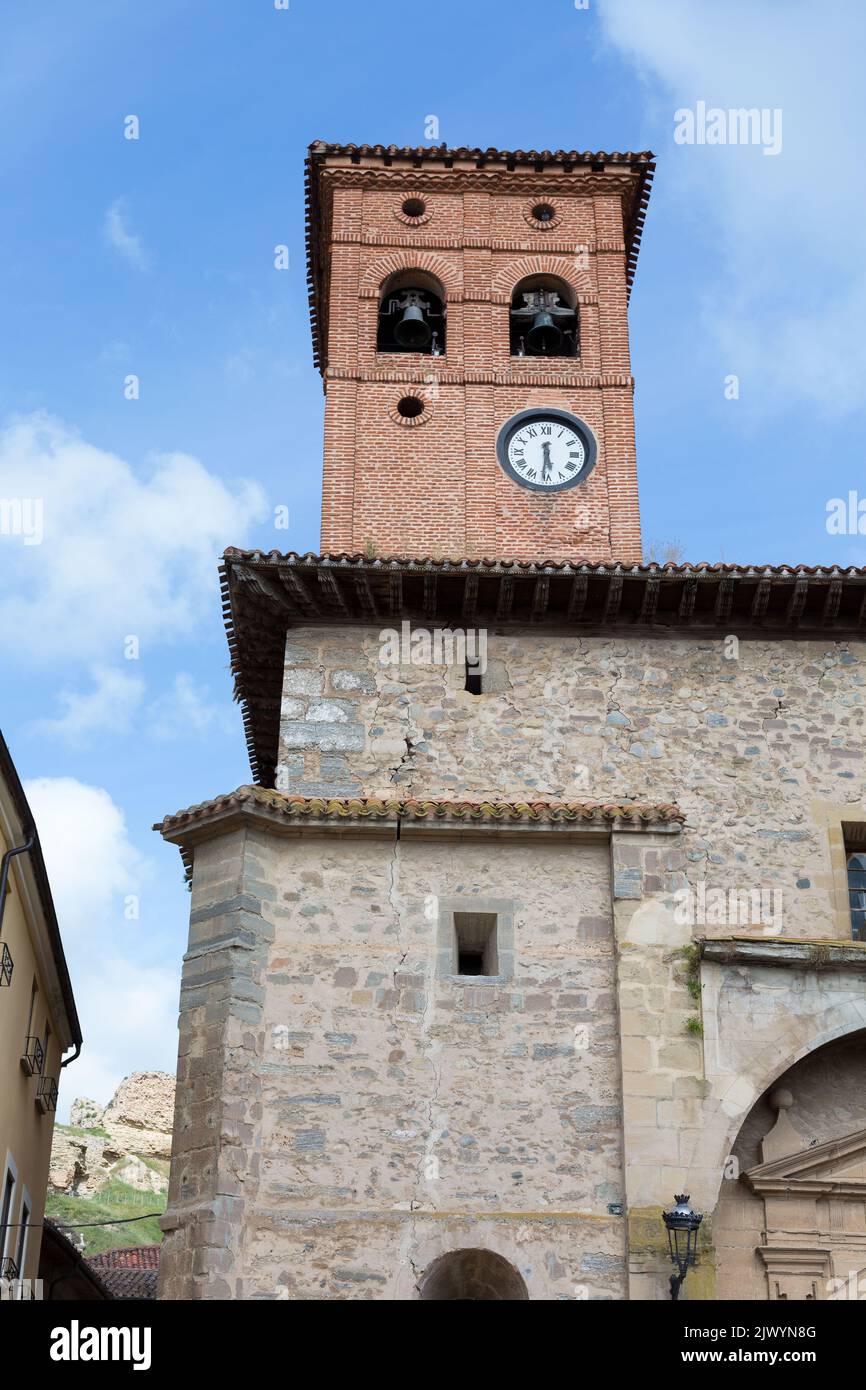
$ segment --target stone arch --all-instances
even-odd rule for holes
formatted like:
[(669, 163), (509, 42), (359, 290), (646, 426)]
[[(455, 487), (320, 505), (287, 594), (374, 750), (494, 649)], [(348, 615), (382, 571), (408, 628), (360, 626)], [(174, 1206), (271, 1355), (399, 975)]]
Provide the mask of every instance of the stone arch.
[(495, 303), (510, 305), (512, 295), (517, 284), (526, 279), (540, 275), (558, 278), (570, 286), (576, 296), (592, 293), (593, 286), (589, 270), (581, 269), (576, 263), (576, 258), (546, 255), (539, 253), (503, 264), (493, 278), (491, 289), (491, 300)]
[(816, 1046), (801, 1049), (798, 1058), (772, 1078), (741, 1118), (731, 1145), (731, 1158), (713, 1212), (712, 1227), (717, 1266), (716, 1296), (723, 1299), (863, 1297), (862, 1282), (857, 1272), (854, 1295), (847, 1293), (849, 1277), (866, 1262), (866, 1238), (861, 1215), (866, 1192), (863, 1160), (866, 1131), (866, 1027), (840, 1032)]
[(831, 996), (822, 1010), (802, 1007), (808, 995), (794, 987), (802, 972), (793, 971), (790, 989), (780, 992), (779, 1011), (786, 1021), (776, 1037), (744, 1026), (745, 1019), (732, 1016), (726, 1025), (719, 1020), (719, 1001), (724, 989), (724, 980), (738, 973), (723, 966), (714, 986), (705, 976), (704, 1015), (706, 1033), (704, 1043), (706, 1076), (711, 1088), (702, 1105), (702, 1128), (694, 1138), (694, 1154), (690, 1154), (687, 1141), (682, 1140), (685, 1171), (703, 1170), (695, 1183), (707, 1208), (716, 1204), (726, 1163), (747, 1115), (766, 1092), (798, 1062), (832, 1042), (866, 1029), (866, 1009), (859, 975), (830, 971), (820, 972)]
[(433, 253), (411, 248), (390, 251), (367, 266), (361, 278), (359, 293), (364, 298), (379, 298), (382, 288), (388, 280), (404, 272), (418, 271), (427, 273), (439, 282), (444, 289), (446, 301), (459, 300), (462, 296), (462, 279), (456, 267), (446, 259)]
[(518, 1270), (506, 1259), (494, 1251), (483, 1248), (463, 1248), (444, 1253), (430, 1263), (419, 1278), (418, 1285), (420, 1299), (430, 1301), (528, 1301), (529, 1295), (526, 1284)]
[(762, 1095), (788, 1071), (800, 1061), (830, 1043), (847, 1036), (853, 1036), (866, 1028), (866, 1014), (860, 1001), (852, 1000), (847, 1004), (832, 1011), (849, 1015), (844, 1021), (826, 1029), (803, 1044), (786, 1060), (777, 1062), (759, 1087), (758, 1096)]

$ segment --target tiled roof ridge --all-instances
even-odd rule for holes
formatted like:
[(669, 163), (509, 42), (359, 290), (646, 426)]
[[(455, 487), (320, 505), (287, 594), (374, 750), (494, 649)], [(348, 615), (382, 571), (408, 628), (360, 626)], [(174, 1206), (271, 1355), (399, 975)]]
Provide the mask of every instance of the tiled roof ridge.
[(100, 1252), (88, 1258), (88, 1263), (99, 1269), (119, 1268), (130, 1269), (158, 1269), (162, 1246), (156, 1243), (142, 1245), (121, 1247)]
[(422, 820), (454, 822), (593, 823), (668, 824), (684, 821), (684, 815), (674, 803), (613, 802), (536, 800), (512, 802), (490, 800), (421, 798), (399, 799), (370, 797), (326, 798), (297, 796), (248, 783), (228, 794), (203, 802), (167, 816), (152, 828), (165, 834), (176, 831), (211, 814), (243, 807), (250, 804), (266, 807), (289, 819), (360, 819)]
[(328, 155), (345, 156), (426, 159), (448, 159), (461, 158), (509, 160), (536, 162), (574, 162), (603, 161), (629, 164), (641, 161), (654, 161), (655, 155), (650, 150), (637, 151), (543, 150), (506, 150), (495, 147), (450, 147), (443, 143), (439, 145), (405, 146), (374, 144), (348, 144), (314, 141), (308, 146), (311, 157)]
[(286, 552), (227, 547), (222, 554), (225, 563), (239, 563), (381, 569), (406, 567), (445, 570), (483, 570), (494, 574), (498, 572), (518, 572), (530, 575), (548, 572), (599, 575), (653, 575), (686, 577), (698, 574), (752, 577), (757, 576), (778, 577), (806, 575), (865, 577), (866, 567), (830, 565), (782, 564), (741, 564), (730, 562), (654, 562), (629, 564), (624, 562), (575, 559), (567, 561), (546, 560), (528, 561), (506, 558), (472, 558), (388, 555), (371, 557), (359, 552), (354, 553), (318, 554), (314, 552)]

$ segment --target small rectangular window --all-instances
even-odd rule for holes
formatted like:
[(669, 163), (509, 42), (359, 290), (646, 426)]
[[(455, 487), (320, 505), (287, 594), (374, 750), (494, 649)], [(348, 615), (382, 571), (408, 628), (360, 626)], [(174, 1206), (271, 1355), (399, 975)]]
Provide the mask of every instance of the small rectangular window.
[(499, 972), (497, 937), (497, 917), (496, 913), (454, 912), (454, 973), (463, 976), (497, 976)]
[(479, 658), (471, 659), (467, 656), (466, 665), (466, 677), (465, 688), (466, 692), (478, 695), (483, 694), (483, 674), (481, 668), (481, 664)]

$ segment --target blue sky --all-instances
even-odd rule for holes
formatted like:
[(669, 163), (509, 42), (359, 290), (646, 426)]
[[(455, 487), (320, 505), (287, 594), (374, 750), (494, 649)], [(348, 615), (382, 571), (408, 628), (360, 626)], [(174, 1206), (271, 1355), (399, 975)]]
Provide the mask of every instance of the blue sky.
[[(39, 820), (85, 1030), (84, 1055), (64, 1077), (64, 1105), (77, 1093), (103, 1100), (131, 1069), (175, 1066), (177, 988), (189, 906), (176, 853), (149, 831), (156, 818), (249, 780), (240, 716), (232, 704), (215, 569), (225, 544), (318, 549), (323, 395), (311, 358), (304, 261), (303, 155), (310, 140), (423, 144), (429, 115), (449, 145), (655, 150), (659, 164), (630, 312), (644, 538), (679, 542), (685, 559), (864, 564), (863, 537), (827, 534), (827, 501), (863, 484), (866, 281), (860, 244), (866, 12), (858, 0), (820, 6), (798, 0), (613, 0), (427, 4), (292, 0), (286, 12), (269, 0), (89, 0), (86, 6), (6, 0), (0, 47), (0, 169), (4, 190), (0, 264), (0, 497), (39, 497), (45, 506), (42, 544), (1, 533), (2, 724)], [(698, 104), (782, 111), (782, 147), (676, 144), (675, 111)], [(274, 245), (290, 247), (289, 270), (274, 270)], [(274, 508), (289, 507), (289, 530), (274, 530)], [(139, 117), (140, 139), (124, 139), (126, 116)], [(124, 380), (138, 376), (139, 399), (125, 399)], [(729, 376), (739, 377), (739, 399), (725, 398)]]

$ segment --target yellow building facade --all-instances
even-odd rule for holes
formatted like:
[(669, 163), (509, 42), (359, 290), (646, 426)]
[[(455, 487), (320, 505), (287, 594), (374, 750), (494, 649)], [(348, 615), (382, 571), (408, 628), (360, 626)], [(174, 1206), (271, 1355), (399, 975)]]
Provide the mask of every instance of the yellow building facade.
[(0, 737), (0, 1037), (0, 1266), (0, 1274), (6, 1283), (37, 1278), (55, 1110), (64, 1054), (74, 1048), (67, 1061), (77, 1058), (83, 1041), (39, 838), (16, 768), (4, 740)]

